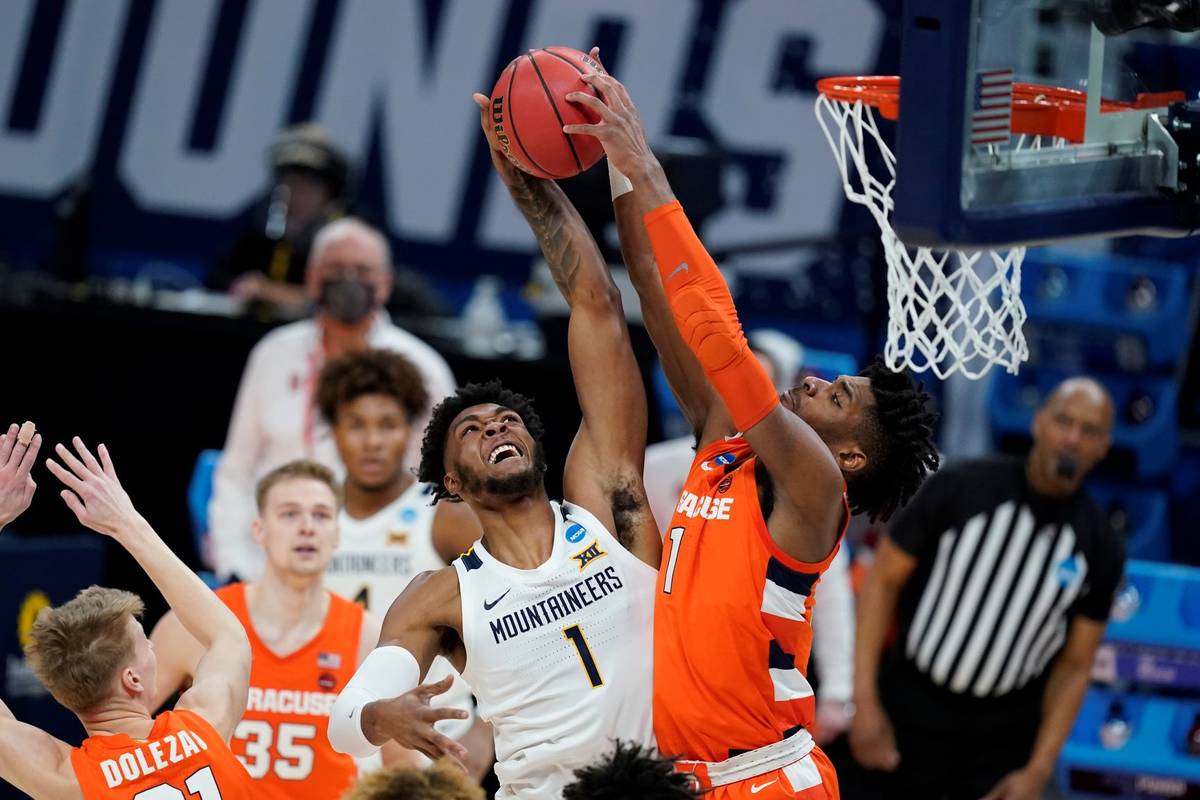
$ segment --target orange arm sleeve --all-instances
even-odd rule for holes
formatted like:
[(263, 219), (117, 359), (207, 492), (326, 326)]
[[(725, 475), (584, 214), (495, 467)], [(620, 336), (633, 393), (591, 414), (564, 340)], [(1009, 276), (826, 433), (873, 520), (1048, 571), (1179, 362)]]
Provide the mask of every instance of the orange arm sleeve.
[(779, 402), (775, 388), (751, 351), (740, 325), (731, 295), (715, 263), (702, 244), (678, 202), (674, 201), (648, 212), (643, 218), (674, 319), (683, 338), (702, 366), (709, 380), (726, 405), (739, 431), (746, 431), (767, 416)]

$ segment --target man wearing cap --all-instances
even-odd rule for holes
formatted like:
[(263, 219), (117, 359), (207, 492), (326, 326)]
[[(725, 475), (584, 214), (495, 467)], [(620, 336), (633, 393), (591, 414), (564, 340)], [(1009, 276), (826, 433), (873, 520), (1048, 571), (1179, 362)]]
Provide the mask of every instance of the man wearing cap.
[(303, 123), (281, 131), (269, 149), (268, 153), (272, 176), (271, 190), (252, 214), (250, 227), (241, 234), (228, 254), (212, 269), (208, 281), (211, 288), (228, 291), (239, 298), (281, 306), (301, 307), (306, 301), (305, 270), (314, 233), (324, 224), (343, 215), (348, 205), (349, 162), (319, 125)]

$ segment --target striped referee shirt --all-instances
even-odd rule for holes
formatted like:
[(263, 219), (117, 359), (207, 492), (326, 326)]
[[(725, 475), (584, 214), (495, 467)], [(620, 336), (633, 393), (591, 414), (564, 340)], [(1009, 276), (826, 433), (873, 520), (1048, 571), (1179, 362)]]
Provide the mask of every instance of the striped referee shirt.
[(1112, 598), (1123, 571), (1124, 545), (1084, 490), (1068, 498), (1049, 498), (1037, 494), (1027, 485), (1023, 460), (992, 458), (954, 464), (931, 477), (895, 523), (889, 535), (899, 547), (918, 559), (918, 565), (900, 599), (900, 634), (894, 655), (939, 689), (961, 697), (1000, 699), (1037, 685), (1064, 644), (1070, 620), (1077, 614), (1102, 622), (1108, 618)]

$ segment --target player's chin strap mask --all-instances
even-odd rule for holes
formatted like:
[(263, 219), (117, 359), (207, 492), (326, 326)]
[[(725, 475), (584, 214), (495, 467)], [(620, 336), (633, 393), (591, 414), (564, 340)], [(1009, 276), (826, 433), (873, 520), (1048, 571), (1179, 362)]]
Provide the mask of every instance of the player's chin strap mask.
[(320, 286), (319, 304), (322, 310), (336, 321), (349, 325), (361, 322), (370, 314), (374, 306), (374, 286), (352, 278), (335, 278), (324, 281)]

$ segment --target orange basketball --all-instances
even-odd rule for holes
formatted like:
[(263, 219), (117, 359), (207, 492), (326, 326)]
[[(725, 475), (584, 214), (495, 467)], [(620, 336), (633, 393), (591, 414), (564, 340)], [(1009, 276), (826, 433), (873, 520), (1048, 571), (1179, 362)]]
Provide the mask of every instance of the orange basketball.
[(601, 71), (600, 65), (585, 53), (566, 47), (552, 47), (532, 50), (516, 58), (503, 70), (491, 94), (491, 115), (494, 132), (510, 160), (526, 172), (541, 178), (569, 178), (592, 167), (604, 153), (599, 140), (588, 135), (568, 135), (562, 132), (563, 125), (596, 123), (598, 119), (591, 110), (566, 100), (565, 95), (574, 91), (597, 93), (579, 77), (587, 71)]

